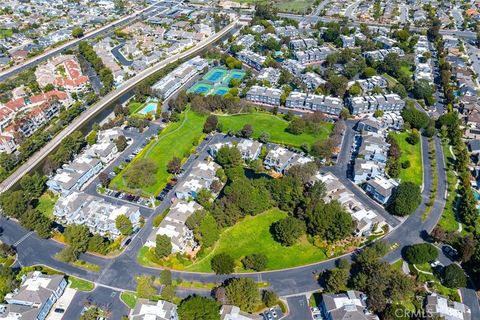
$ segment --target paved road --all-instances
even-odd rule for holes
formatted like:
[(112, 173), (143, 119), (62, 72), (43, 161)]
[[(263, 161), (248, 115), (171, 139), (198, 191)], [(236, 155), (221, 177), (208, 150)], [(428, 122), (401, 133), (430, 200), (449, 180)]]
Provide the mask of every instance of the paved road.
[(294, 296), (287, 298), (287, 301), (289, 310), (289, 314), (283, 319), (288, 320), (300, 320), (298, 319), (305, 320), (312, 319), (312, 315), (309, 308), (309, 304), (306, 295), (302, 294), (303, 295)]
[(106, 107), (113, 103), (136, 86), (139, 82), (161, 70), (170, 64), (196, 54), (219, 40), (233, 30), (238, 22), (232, 22), (221, 31), (210, 37), (200, 42), (191, 49), (170, 57), (141, 72), (132, 78), (123, 83), (120, 87), (108, 94), (99, 101), (84, 112), (78, 117), (66, 128), (57, 135), (40, 150), (32, 156), (22, 165), (6, 179), (0, 185), (0, 192), (4, 192), (13, 186), (27, 173), (39, 163), (54, 150), (55, 150), (63, 139), (79, 128)]
[(400, 22), (403, 24), (407, 23), (409, 19), (409, 6), (407, 5), (400, 5)]
[(456, 29), (461, 30), (463, 29), (463, 23), (464, 21), (461, 8), (456, 7), (450, 11), (455, 21), (455, 25)]
[(352, 19), (354, 18), (355, 11), (356, 11), (358, 7), (361, 3), (364, 0), (358, 0), (351, 4), (347, 7), (345, 13), (345, 17)]
[(95, 38), (110, 32), (120, 26), (131, 22), (138, 18), (143, 14), (150, 12), (158, 4), (156, 3), (144, 9), (136, 12), (112, 23), (87, 33), (82, 37), (78, 39), (75, 39), (57, 47), (48, 50), (44, 53), (34, 57), (24, 62), (20, 65), (14, 66), (4, 71), (0, 72), (0, 82), (4, 81), (10, 77), (15, 75), (42, 62), (47, 60), (65, 50), (75, 47), (79, 42)]

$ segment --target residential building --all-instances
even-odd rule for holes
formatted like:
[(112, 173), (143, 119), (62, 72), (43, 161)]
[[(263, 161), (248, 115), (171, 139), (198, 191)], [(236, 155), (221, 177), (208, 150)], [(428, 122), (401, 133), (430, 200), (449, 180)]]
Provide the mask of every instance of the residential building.
[(237, 45), (241, 46), (246, 49), (250, 49), (255, 43), (255, 37), (251, 34), (246, 34), (239, 38), (235, 43)]
[(295, 27), (290, 25), (286, 26), (276, 27), (275, 30), (275, 34), (279, 37), (285, 37), (294, 38), (299, 36), (300, 34), (299, 30)]
[(426, 297), (426, 301), (425, 310), (427, 314), (427, 319), (437, 319), (437, 316), (446, 320), (472, 320), (471, 312), (470, 308), (464, 304), (458, 302), (452, 301), (435, 293), (433, 293)]
[(145, 299), (137, 299), (136, 303), (135, 308), (130, 311), (129, 319), (132, 320), (178, 320), (177, 307), (176, 305), (170, 302), (163, 300), (153, 301)]
[(396, 181), (392, 179), (388, 179), (382, 176), (377, 176), (372, 179), (367, 181), (366, 181), (364, 189), (372, 198), (378, 202), (383, 205), (387, 204), (391, 197), (395, 189), (399, 185)]
[(260, 155), (262, 147), (262, 143), (259, 142), (254, 140), (246, 139), (242, 139), (236, 146), (239, 150), (241, 154), (243, 159), (248, 160), (253, 160), (257, 159)]
[(405, 106), (405, 102), (399, 95), (395, 94), (387, 94), (383, 95), (363, 96), (347, 98), (346, 103), (352, 115), (356, 115), (366, 113), (372, 113), (377, 110), (390, 111), (401, 111)]
[(256, 79), (260, 81), (266, 81), (270, 84), (272, 85), (276, 85), (277, 84), (280, 77), (280, 70), (275, 68), (268, 67), (261, 70), (259, 74), (257, 75)]
[(305, 64), (320, 62), (326, 59), (328, 55), (334, 52), (334, 49), (324, 46), (325, 47), (313, 48), (308, 50), (302, 51), (295, 51), (294, 54), (295, 59), (299, 61), (300, 63)]
[(287, 59), (283, 61), (283, 67), (288, 71), (294, 75), (297, 76), (301, 76), (302, 72), (304, 71), (305, 67), (303, 64), (296, 60), (291, 59)]
[(118, 205), (107, 202), (102, 198), (77, 192), (72, 192), (67, 195), (62, 195), (55, 205), (53, 214), (59, 222), (67, 225), (72, 224), (78, 224), (87, 226), (92, 233), (108, 237), (114, 239), (120, 236), (120, 232), (116, 227), (116, 218), (121, 215), (127, 216), (136, 230), (140, 225), (140, 213), (138, 207), (128, 204)]
[(313, 111), (318, 111), (322, 112), (326, 114), (334, 115), (338, 116), (343, 108), (343, 103), (341, 99), (336, 97), (328, 96), (324, 96), (312, 94), (307, 94), (299, 92), (292, 91), (287, 98), (285, 103), (286, 107), (294, 108), (298, 108)]
[(384, 174), (385, 170), (385, 163), (369, 160), (361, 159), (357, 158), (355, 161), (353, 175), (353, 179), (354, 183), (359, 184), (364, 182), (368, 180)]
[(306, 73), (302, 75), (302, 80), (305, 84), (309, 90), (314, 90), (318, 87), (323, 85), (326, 84), (326, 81), (320, 77), (321, 76), (316, 73), (312, 72), (306, 72)]
[(231, 305), (222, 305), (222, 306), (220, 310), (220, 320), (261, 320), (265, 319), (261, 316), (256, 314), (252, 314), (241, 311), (239, 307)]
[(159, 225), (158, 229), (153, 231), (150, 235), (145, 245), (152, 248), (156, 246), (156, 239), (157, 235), (166, 235), (171, 239), (172, 249), (173, 253), (179, 252), (182, 253), (186, 252), (189, 248), (195, 248), (197, 245), (194, 240), (193, 233), (185, 224), (187, 219), (195, 212), (203, 209), (200, 205), (193, 201), (187, 202), (181, 200), (172, 205), (168, 213)]
[(351, 48), (355, 47), (355, 36), (349, 36), (341, 35), (342, 44), (343, 48)]
[(258, 70), (261, 70), (266, 60), (266, 57), (260, 55), (249, 50), (243, 50), (237, 53), (237, 58), (241, 61), (254, 68)]
[(401, 49), (397, 47), (391, 47), (393, 48), (385, 49), (381, 49), (372, 51), (364, 52), (363, 55), (366, 59), (367, 58), (378, 61), (383, 60), (387, 54), (394, 53), (398, 54), (400, 57), (405, 55), (404, 51)]
[(253, 102), (266, 104), (280, 106), (280, 98), (283, 92), (279, 89), (270, 88), (258, 86), (252, 86), (246, 95), (246, 99)]
[(357, 83), (361, 87), (364, 92), (368, 92), (373, 90), (373, 89), (378, 87), (379, 88), (384, 89), (388, 87), (388, 83), (386, 79), (381, 76), (373, 76), (373, 77), (366, 79), (359, 79), (354, 81), (350, 81), (348, 84), (348, 88)]
[(53, 58), (45, 64), (39, 65), (35, 71), (35, 75), (38, 83), (42, 88), (49, 84), (64, 88), (69, 92), (77, 92), (86, 90), (89, 81), (87, 76), (83, 75), (79, 64), (73, 55), (61, 55)]
[[(5, 301), (8, 303), (3, 311), (3, 315), (6, 315), (7, 319), (27, 319), (42, 320), (46, 319), (53, 305), (62, 295), (67, 285), (67, 281), (63, 275), (44, 275), (39, 271), (35, 271), (23, 276), (20, 288), (16, 291), (5, 296)], [(0, 308), (0, 319), (4, 318)]]
[(103, 165), (100, 159), (89, 156), (85, 154), (76, 157), (76, 159), (57, 170), (56, 174), (47, 181), (47, 185), (49, 189), (64, 196), (68, 195), (72, 192), (81, 190), (82, 186), (93, 177), (102, 169)]
[(346, 293), (334, 294), (323, 294), (320, 308), (325, 319), (326, 320), (342, 320), (346, 319), (359, 320), (379, 320), (378, 316), (370, 312), (367, 308), (366, 304), (367, 298), (364, 293), (357, 291), (347, 291)]

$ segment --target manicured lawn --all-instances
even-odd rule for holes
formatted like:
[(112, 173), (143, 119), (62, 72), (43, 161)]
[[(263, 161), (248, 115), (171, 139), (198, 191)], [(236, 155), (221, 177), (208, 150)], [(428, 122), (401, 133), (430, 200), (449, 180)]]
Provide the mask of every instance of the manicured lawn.
[(421, 186), (423, 178), (422, 158), (421, 149), (421, 144), (420, 142), (415, 145), (410, 144), (405, 140), (408, 136), (408, 132), (403, 132), (401, 133), (392, 133), (395, 139), (399, 145), (401, 150), (400, 164), (407, 160), (411, 161), (410, 162), (410, 167), (406, 169), (400, 169), (400, 173), (399, 177), (403, 183), (404, 182), (409, 181)]
[(82, 291), (92, 291), (94, 288), (94, 284), (91, 282), (81, 279), (72, 276), (68, 276), (68, 278), (69, 284), (72, 289), (74, 289)]
[(403, 260), (404, 259), (400, 259), (398, 260), (394, 263), (392, 264), (393, 268), (400, 271), (402, 270)]
[(244, 256), (255, 253), (260, 254), (264, 254), (268, 257), (267, 270), (271, 270), (292, 267), (320, 261), (326, 259), (326, 255), (321, 249), (314, 246), (304, 238), (300, 239), (298, 243), (290, 247), (283, 247), (278, 242), (274, 241), (270, 233), (269, 229), (272, 223), (288, 216), (286, 213), (278, 209), (273, 209), (256, 216), (248, 216), (242, 221), (238, 223), (234, 226), (225, 230), (221, 235), (219, 240), (214, 250), (208, 254), (202, 259), (187, 267), (186, 270), (207, 272), (211, 271), (210, 264), (211, 258), (216, 254), (223, 252), (230, 254), (236, 261), (236, 271), (240, 272), (244, 271), (240, 261)]
[(444, 210), (440, 219), (439, 224), (441, 228), (447, 231), (458, 231), (459, 226), (454, 209), (457, 198), (457, 178), (454, 171), (454, 159), (448, 144), (444, 143), (442, 147), (443, 147), (444, 158), (447, 169), (447, 174), (448, 193), (446, 202)]
[(131, 309), (134, 309), (136, 304), (137, 298), (137, 297), (134, 293), (126, 292), (122, 292), (120, 296), (121, 300)]
[[(307, 9), (313, 5), (314, 1), (312, 0), (295, 0), (291, 1), (283, 0), (273, 0), (273, 6), (277, 8), (281, 12), (293, 12), (304, 13)], [(255, 5), (259, 3), (268, 3), (264, 0), (234, 0), (234, 1), (242, 4)]]
[(413, 72), (408, 64), (405, 63), (401, 65), (400, 70), (403, 73), (410, 77), (413, 75)]
[[(135, 159), (120, 172), (112, 181), (110, 186), (115, 189), (135, 193), (140, 193), (149, 196), (155, 196), (161, 191), (168, 181), (171, 175), (167, 171), (167, 164), (174, 156), (184, 159), (190, 155), (194, 151), (195, 146), (201, 139), (203, 135), (203, 125), (207, 116), (198, 114), (188, 109), (182, 115), (178, 122), (169, 124), (161, 133), (156, 140), (152, 140), (139, 154)], [(126, 185), (126, 181), (124, 175), (135, 161), (143, 158), (149, 158), (157, 163), (158, 169), (155, 175), (155, 183), (140, 190), (132, 190)]]
[(13, 35), (13, 31), (12, 29), (8, 29), (0, 28), (0, 39), (3, 39), (9, 37)]
[(318, 134), (314, 135), (314, 134), (305, 133), (298, 135), (294, 135), (287, 132), (285, 130), (288, 126), (288, 122), (281, 118), (272, 114), (259, 112), (257, 113), (253, 113), (237, 115), (231, 115), (219, 116), (218, 118), (223, 127), (224, 132), (231, 130), (236, 132), (242, 129), (245, 124), (250, 124), (253, 128), (253, 138), (258, 138), (262, 132), (269, 132), (271, 142), (299, 147), (304, 143), (311, 144), (319, 140), (327, 139), (333, 128), (333, 124), (329, 123), (325, 123), (323, 130)]
[(54, 206), (58, 199), (58, 196), (56, 196), (47, 192), (40, 197), (39, 202), (36, 208), (46, 216), (53, 219), (53, 212)]
[(138, 102), (134, 101), (130, 101), (132, 102), (129, 102), (128, 106), (130, 114), (133, 114), (139, 111), (144, 105), (145, 104)]

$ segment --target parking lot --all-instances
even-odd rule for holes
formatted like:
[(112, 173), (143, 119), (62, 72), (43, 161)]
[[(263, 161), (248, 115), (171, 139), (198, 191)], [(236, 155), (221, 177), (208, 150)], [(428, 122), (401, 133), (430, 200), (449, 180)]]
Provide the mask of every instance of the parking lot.
[(266, 311), (265, 311), (260, 315), (262, 315), (264, 320), (269, 320), (282, 319), (284, 316), (281, 310), (278, 306), (275, 306)]

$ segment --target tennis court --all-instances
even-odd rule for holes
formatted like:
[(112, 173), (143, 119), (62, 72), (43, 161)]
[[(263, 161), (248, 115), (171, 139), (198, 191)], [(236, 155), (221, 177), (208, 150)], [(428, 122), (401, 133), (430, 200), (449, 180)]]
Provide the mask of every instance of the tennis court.
[(213, 91), (213, 94), (216, 95), (222, 95), (222, 96), (226, 94), (227, 92), (228, 94), (229, 88), (225, 86), (216, 86)]
[(245, 77), (245, 71), (238, 69), (233, 69), (229, 71), (223, 82), (226, 85), (228, 85), (232, 79), (241, 80)]
[(212, 69), (202, 78), (205, 80), (215, 83), (222, 81), (227, 74), (228, 72), (227, 70), (222, 68), (217, 67)]
[(212, 89), (212, 85), (205, 83), (202, 82), (198, 82), (188, 90), (188, 93), (193, 93), (197, 94), (208, 95)]

